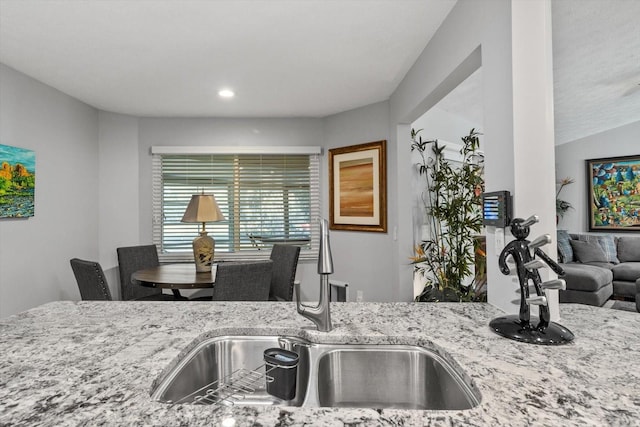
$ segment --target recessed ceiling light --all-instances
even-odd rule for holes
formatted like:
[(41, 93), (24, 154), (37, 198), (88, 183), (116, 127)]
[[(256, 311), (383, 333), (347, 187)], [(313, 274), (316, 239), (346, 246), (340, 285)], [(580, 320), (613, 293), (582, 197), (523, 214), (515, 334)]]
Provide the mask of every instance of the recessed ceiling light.
[(228, 89), (223, 89), (218, 92), (218, 93), (220, 97), (225, 98), (230, 98), (234, 97), (235, 93), (232, 90)]

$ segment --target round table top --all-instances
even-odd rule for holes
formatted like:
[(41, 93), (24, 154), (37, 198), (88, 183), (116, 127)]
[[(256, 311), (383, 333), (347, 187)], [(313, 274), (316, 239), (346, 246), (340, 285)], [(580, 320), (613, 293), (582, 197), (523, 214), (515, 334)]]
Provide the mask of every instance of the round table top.
[(180, 264), (166, 264), (155, 267), (139, 270), (133, 273), (131, 277), (133, 282), (143, 286), (172, 289), (212, 288), (215, 281), (216, 265), (214, 265), (211, 272), (196, 272), (195, 264), (184, 263)]

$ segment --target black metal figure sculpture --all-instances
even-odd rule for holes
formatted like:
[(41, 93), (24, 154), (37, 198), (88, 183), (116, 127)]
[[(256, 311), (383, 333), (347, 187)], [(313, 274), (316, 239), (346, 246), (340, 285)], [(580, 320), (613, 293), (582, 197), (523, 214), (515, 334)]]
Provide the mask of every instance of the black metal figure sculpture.
[[(517, 239), (508, 243), (502, 251), (499, 257), (499, 266), (502, 273), (508, 276), (511, 271), (507, 263), (507, 257), (511, 256), (515, 262), (520, 288), (520, 306), (519, 315), (502, 316), (491, 321), (490, 326), (494, 332), (502, 336), (519, 341), (530, 343), (552, 345), (564, 344), (573, 340), (574, 336), (569, 330), (558, 324), (550, 321), (550, 316), (544, 289), (565, 289), (565, 282), (561, 279), (542, 282), (538, 270), (546, 265), (560, 276), (564, 276), (564, 270), (544, 252), (539, 248), (552, 242), (548, 234), (539, 237), (532, 241), (526, 240), (530, 231), (529, 227), (538, 221), (538, 217), (534, 215), (526, 219), (516, 218), (512, 220), (510, 226), (512, 235)], [(531, 324), (530, 313), (531, 304), (539, 306), (539, 321), (535, 324)], [(536, 296), (530, 296), (530, 281), (534, 285)]]

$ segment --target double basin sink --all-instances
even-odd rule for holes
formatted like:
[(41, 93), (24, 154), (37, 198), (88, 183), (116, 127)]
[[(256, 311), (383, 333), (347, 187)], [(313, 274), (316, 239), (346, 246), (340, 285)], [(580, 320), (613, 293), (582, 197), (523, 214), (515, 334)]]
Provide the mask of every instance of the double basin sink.
[[(481, 398), (477, 389), (455, 363), (424, 347), (408, 345), (366, 344), (331, 344), (311, 343), (296, 337), (262, 336), (222, 336), (205, 340), (179, 360), (174, 366), (155, 381), (151, 395), (154, 400), (167, 403), (204, 403), (254, 405), (283, 405), (290, 406), (391, 408), (417, 410), (464, 410), (477, 406)], [(274, 377), (265, 374), (264, 351), (270, 348), (282, 348), (298, 353), (298, 366), (292, 374), (295, 378), (295, 392), (290, 400), (284, 400), (269, 393), (267, 383)]]

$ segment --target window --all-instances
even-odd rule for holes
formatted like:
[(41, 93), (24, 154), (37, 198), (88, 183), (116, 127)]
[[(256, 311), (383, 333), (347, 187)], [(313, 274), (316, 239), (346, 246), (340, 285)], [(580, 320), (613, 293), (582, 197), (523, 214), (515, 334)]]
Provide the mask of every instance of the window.
[(309, 147), (300, 148), (292, 147), (270, 148), (262, 147), (254, 149), (235, 147), (153, 147), (153, 239), (158, 248), (161, 261), (187, 261), (193, 258), (191, 243), (202, 224), (181, 223), (181, 219), (192, 195), (202, 193), (213, 194), (226, 220), (206, 224), (206, 231), (216, 240), (215, 259), (238, 259), (267, 258), (274, 243), (294, 244), (302, 247), (301, 258), (316, 258), (319, 233), (317, 223), (319, 215), (319, 148)]

